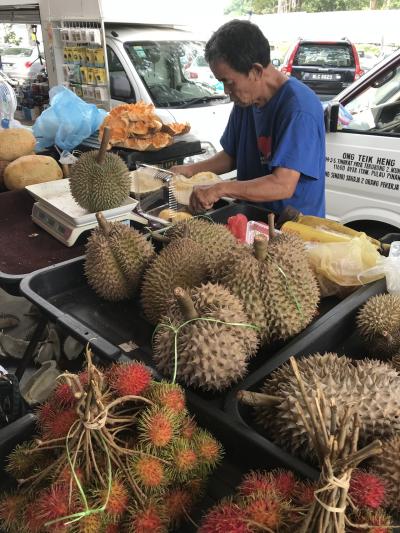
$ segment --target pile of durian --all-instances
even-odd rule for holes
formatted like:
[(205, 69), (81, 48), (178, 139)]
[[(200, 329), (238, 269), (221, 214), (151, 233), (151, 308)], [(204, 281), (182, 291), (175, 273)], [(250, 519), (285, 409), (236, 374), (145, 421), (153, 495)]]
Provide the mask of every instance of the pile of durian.
[(216, 391), (230, 386), (245, 375), (249, 360), (261, 346), (288, 339), (306, 327), (316, 314), (319, 301), (318, 285), (308, 262), (302, 241), (295, 236), (287, 234), (272, 235), (269, 241), (256, 239), (254, 248), (239, 244), (226, 227), (201, 218), (194, 218), (174, 224), (165, 233), (163, 238), (169, 242), (157, 255), (145, 236), (123, 224), (101, 222), (100, 227), (92, 232), (86, 248), (85, 272), (89, 283), (100, 297), (112, 301), (139, 296), (145, 318), (156, 327), (153, 346), (155, 362), (159, 371), (169, 377), (175, 376), (182, 383), (207, 390)]
[(137, 362), (116, 363), (107, 369), (96, 368), (88, 351), (86, 369), (78, 374), (65, 374), (49, 400), (38, 409), (38, 437), (17, 446), (8, 458), (6, 469), (18, 482), (17, 490), (0, 495), (0, 520), (1, 528), (14, 533), (43, 533), (48, 531), (109, 533), (123, 531), (127, 533), (166, 533), (187, 519), (194, 503), (201, 497), (207, 478), (221, 459), (222, 447), (206, 430), (199, 428), (186, 409), (185, 394), (181, 387), (170, 383), (153, 381), (149, 369)]

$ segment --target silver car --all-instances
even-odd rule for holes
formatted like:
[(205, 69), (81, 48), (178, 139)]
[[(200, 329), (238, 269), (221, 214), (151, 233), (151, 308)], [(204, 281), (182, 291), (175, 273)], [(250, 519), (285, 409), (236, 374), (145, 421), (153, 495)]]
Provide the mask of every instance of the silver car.
[(41, 58), (40, 60), (38, 48), (34, 47), (27, 47), (11, 46), (0, 49), (0, 53), (2, 68), (3, 71), (8, 77), (21, 82), (27, 79), (32, 79), (36, 77), (38, 73), (45, 71), (45, 64), (43, 52), (40, 53)]

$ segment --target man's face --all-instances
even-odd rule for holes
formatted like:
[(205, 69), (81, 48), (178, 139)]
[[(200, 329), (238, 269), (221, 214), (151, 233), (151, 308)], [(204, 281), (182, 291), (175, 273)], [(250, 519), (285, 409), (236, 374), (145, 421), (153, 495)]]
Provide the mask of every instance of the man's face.
[(224, 90), (226, 94), (230, 96), (231, 100), (236, 104), (243, 107), (249, 106), (256, 102), (256, 91), (257, 87), (255, 82), (256, 80), (252, 70), (247, 74), (241, 73), (231, 68), (228, 64), (223, 61), (217, 61), (209, 65), (216, 78), (224, 84)]

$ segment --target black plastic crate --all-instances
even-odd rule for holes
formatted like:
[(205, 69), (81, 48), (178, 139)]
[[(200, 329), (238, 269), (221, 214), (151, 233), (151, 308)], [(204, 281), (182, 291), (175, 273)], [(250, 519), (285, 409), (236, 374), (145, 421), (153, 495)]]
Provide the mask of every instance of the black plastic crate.
[[(291, 356), (300, 357), (315, 353), (334, 352), (355, 359), (365, 358), (366, 348), (356, 330), (355, 318), (360, 307), (372, 296), (386, 292), (386, 280), (380, 280), (362, 288), (333, 309), (331, 313), (321, 320), (319, 326), (311, 330), (306, 330), (271, 358), (267, 362), (231, 391), (227, 396), (224, 408), (226, 412), (239, 432), (246, 437), (248, 449), (253, 452), (258, 453), (264, 452), (274, 454), (279, 458), (284, 454), (290, 453), (290, 450), (284, 450), (276, 445), (269, 439), (267, 430), (255, 422), (253, 409), (239, 402), (237, 396), (238, 390), (260, 391), (267, 377), (282, 364), (288, 361)], [(303, 460), (297, 458), (302, 464), (307, 465)]]
[(232, 203), (214, 212), (211, 216), (214, 222), (226, 224), (229, 217), (237, 215), (242, 214), (246, 216), (248, 220), (259, 221), (263, 222), (268, 223), (268, 215), (271, 211), (261, 206), (245, 202), (232, 202)]

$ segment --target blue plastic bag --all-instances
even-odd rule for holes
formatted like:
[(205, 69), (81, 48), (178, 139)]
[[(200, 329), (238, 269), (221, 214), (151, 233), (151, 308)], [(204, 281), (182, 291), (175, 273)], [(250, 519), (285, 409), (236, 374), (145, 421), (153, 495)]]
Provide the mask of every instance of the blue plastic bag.
[(56, 145), (63, 150), (71, 151), (85, 139), (94, 133), (99, 127), (107, 114), (106, 111), (97, 108), (95, 104), (89, 104), (85, 102), (69, 89), (61, 85), (53, 87), (50, 91), (50, 107), (44, 111), (35, 122), (33, 128), (33, 132), (37, 140), (36, 151), (40, 151), (49, 146)]

